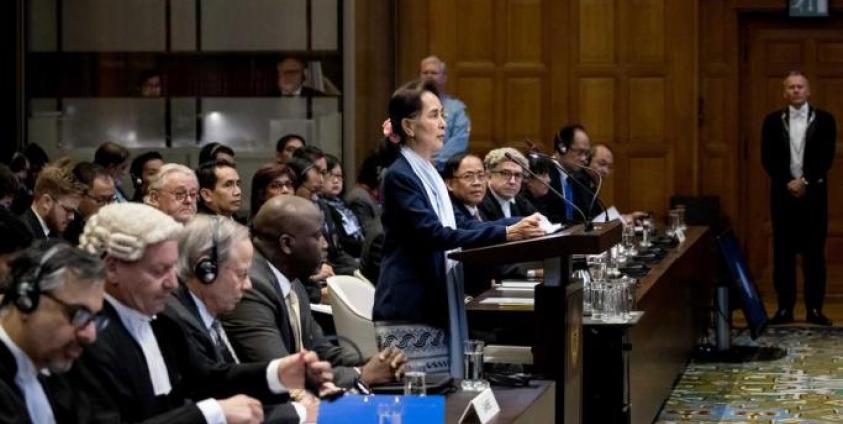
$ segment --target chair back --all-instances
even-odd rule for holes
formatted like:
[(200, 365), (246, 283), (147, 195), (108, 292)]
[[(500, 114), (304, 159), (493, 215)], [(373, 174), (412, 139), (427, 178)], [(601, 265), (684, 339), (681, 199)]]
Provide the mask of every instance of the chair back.
[[(363, 356), (367, 358), (377, 353), (377, 346), (372, 318), (375, 290), (372, 285), (355, 277), (338, 275), (327, 278), (330, 302), (332, 307), (334, 322), (337, 334), (354, 342), (360, 350)], [(340, 345), (347, 345), (347, 341), (340, 339)]]

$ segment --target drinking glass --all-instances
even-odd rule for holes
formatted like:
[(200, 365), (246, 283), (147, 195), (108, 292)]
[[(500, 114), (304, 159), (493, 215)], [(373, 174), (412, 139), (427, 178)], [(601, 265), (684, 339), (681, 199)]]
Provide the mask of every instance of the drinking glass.
[(626, 251), (627, 257), (632, 258), (638, 254), (636, 247), (635, 238), (635, 229), (633, 225), (628, 225), (623, 228), (622, 237), (622, 244)]
[(483, 379), (483, 358), (485, 343), (480, 340), (466, 340), (464, 343), (464, 377), (461, 383), (462, 390), (467, 391), (481, 391), (490, 387), (488, 381)]
[(411, 367), (404, 373), (404, 395), (411, 395), (422, 396), (426, 395), (426, 374), (421, 367)]
[(592, 319), (597, 320), (602, 320), (604, 315), (605, 309), (604, 307), (605, 303), (605, 281), (594, 279), (591, 285), (591, 289)]
[(685, 205), (677, 205), (676, 208), (679, 214), (679, 229), (684, 232), (688, 231), (687, 230), (687, 224), (685, 223), (686, 207)]

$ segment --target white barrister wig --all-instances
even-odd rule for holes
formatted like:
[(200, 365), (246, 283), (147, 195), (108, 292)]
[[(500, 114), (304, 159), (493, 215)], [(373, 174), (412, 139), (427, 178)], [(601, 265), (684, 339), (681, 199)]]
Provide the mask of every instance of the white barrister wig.
[(136, 203), (115, 203), (104, 206), (94, 215), (89, 218), (80, 239), (79, 248), (96, 255), (107, 255), (129, 262), (137, 261), (143, 256), (146, 246), (169, 240), (176, 240), (181, 232), (182, 225), (166, 214), (155, 208), (144, 204)]

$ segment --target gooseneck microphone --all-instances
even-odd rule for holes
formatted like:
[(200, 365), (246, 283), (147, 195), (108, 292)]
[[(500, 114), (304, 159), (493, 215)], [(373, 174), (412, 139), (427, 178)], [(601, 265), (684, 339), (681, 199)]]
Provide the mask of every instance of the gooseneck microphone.
[[(598, 196), (602, 188), (603, 178), (596, 169), (566, 160), (561, 160), (566, 164), (582, 169), (597, 176), (598, 184), (596, 191), (587, 186), (575, 178), (571, 179), (580, 187), (593, 196), (589, 204), (589, 213), (593, 208), (594, 204), (597, 203), (605, 216), (605, 220), (609, 222), (609, 217), (608, 210)], [(568, 176), (568, 173), (557, 158), (553, 157), (541, 152), (539, 148), (529, 139), (524, 140), (528, 147), (529, 154), (548, 159), (559, 171)]]
[(509, 153), (505, 151), (504, 155), (508, 159), (519, 166), (533, 178), (540, 182), (549, 189), (550, 193), (551, 192), (565, 203), (569, 205), (580, 214), (583, 219), (584, 227), (584, 232), (589, 232), (593, 230), (593, 224), (579, 207), (570, 200), (566, 198), (549, 184), (540, 179), (529, 167), (524, 166)]
[(559, 162), (576, 167), (596, 176), (598, 180), (598, 184), (596, 190), (592, 190), (587, 186), (575, 178), (572, 178), (575, 183), (588, 192), (592, 194), (592, 198), (589, 204), (589, 211), (591, 211), (596, 202), (598, 204), (605, 215), (605, 220), (608, 221), (609, 219), (608, 211), (603, 203), (599, 200), (598, 196), (601, 190), (603, 182), (603, 178), (597, 170), (588, 166), (582, 165), (578, 163), (562, 159), (550, 157), (551, 161), (564, 172), (564, 170)]

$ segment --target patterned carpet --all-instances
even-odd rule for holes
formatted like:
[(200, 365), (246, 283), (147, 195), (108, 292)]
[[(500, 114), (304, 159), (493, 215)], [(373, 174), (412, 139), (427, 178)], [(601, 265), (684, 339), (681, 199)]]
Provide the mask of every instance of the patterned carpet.
[[(688, 367), (663, 408), (657, 423), (723, 422), (772, 423), (843, 423), (843, 328), (795, 327), (768, 328), (758, 341), (761, 346), (777, 346), (788, 351), (784, 358), (772, 361), (737, 364), (692, 362)], [(735, 344), (751, 344), (747, 336), (737, 339)]]

